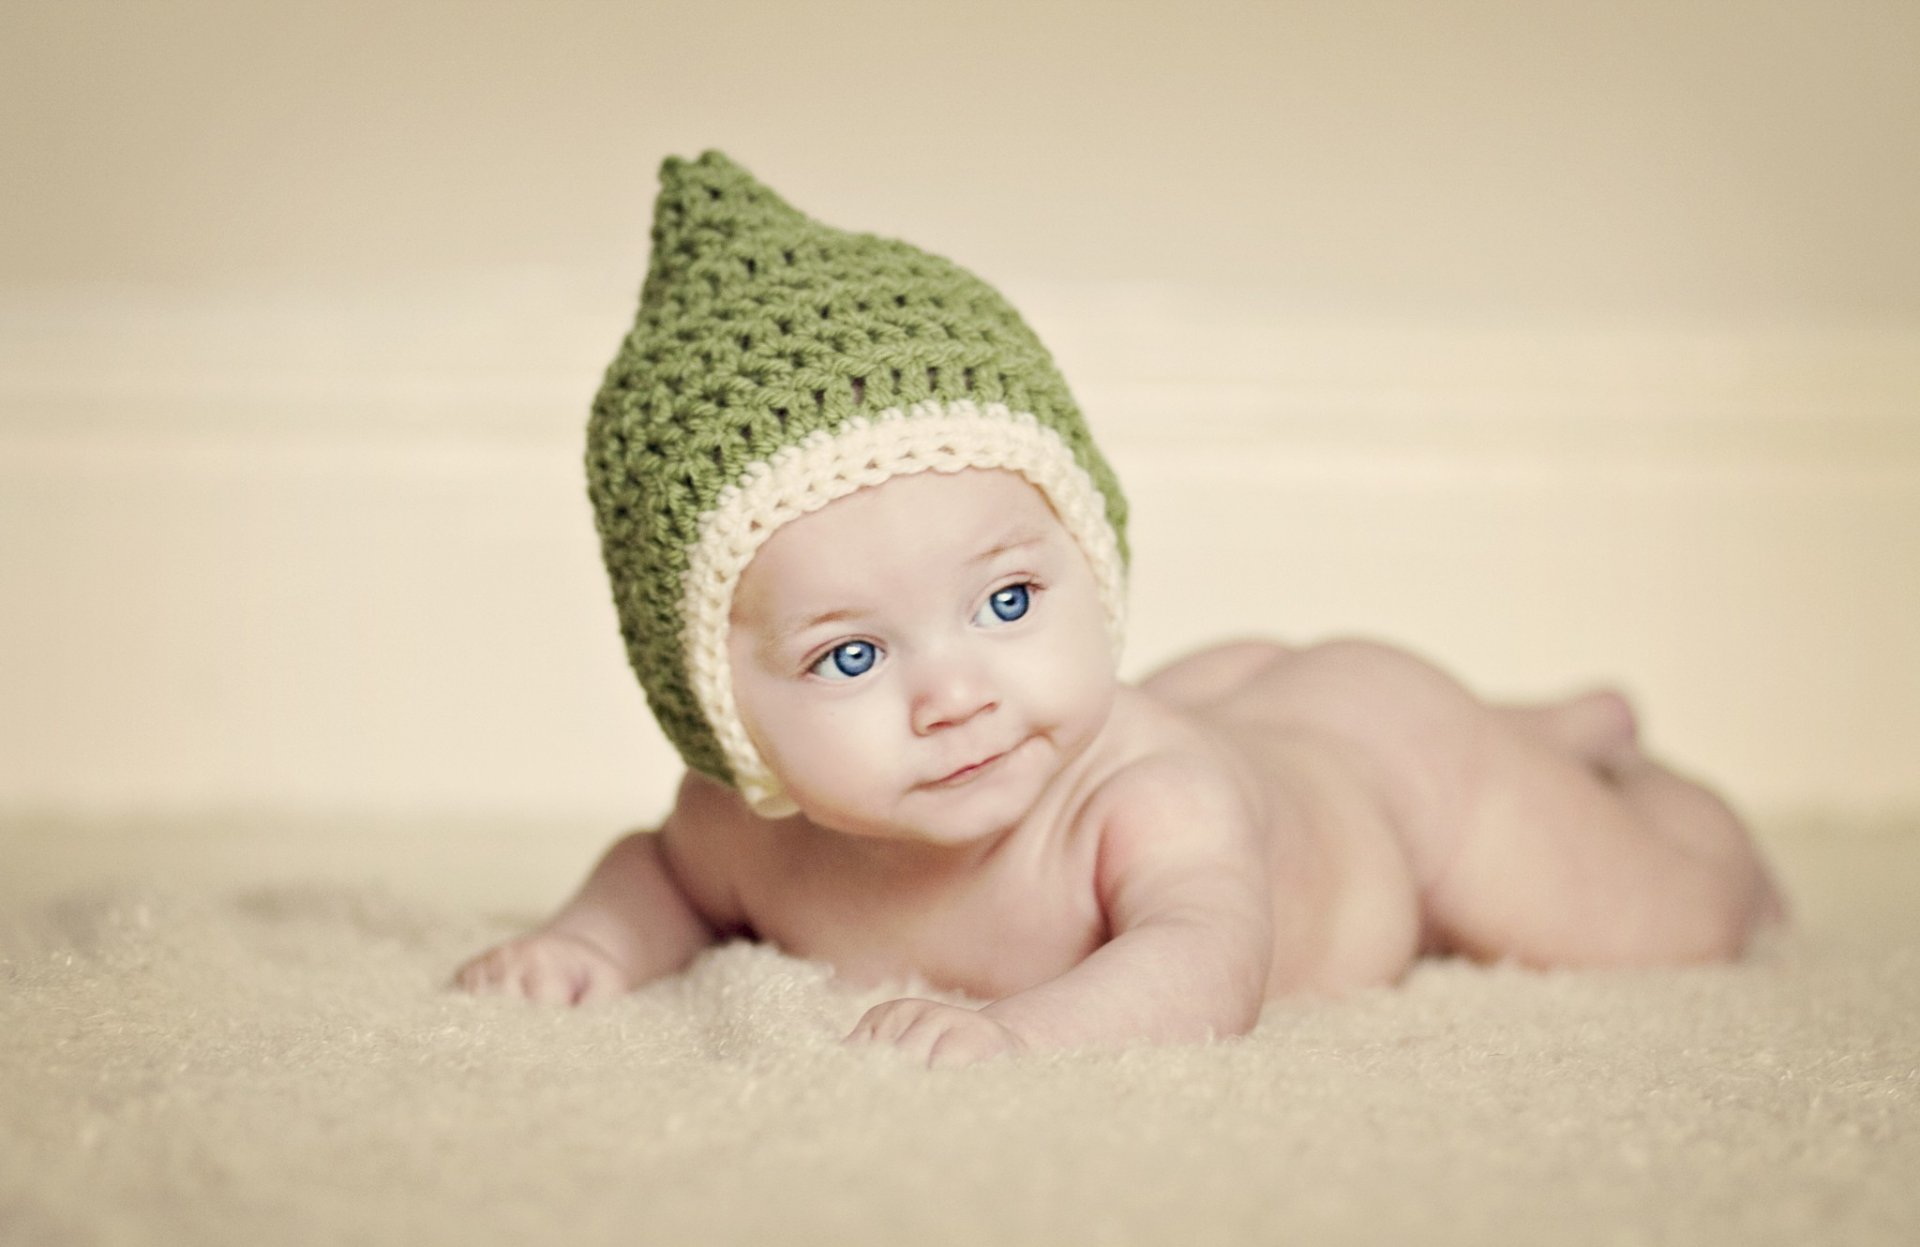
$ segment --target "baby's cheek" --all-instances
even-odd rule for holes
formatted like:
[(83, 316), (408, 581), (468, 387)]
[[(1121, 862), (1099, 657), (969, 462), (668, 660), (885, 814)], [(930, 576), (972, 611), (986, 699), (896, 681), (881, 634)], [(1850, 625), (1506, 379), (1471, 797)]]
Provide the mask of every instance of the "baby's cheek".
[(898, 753), (898, 745), (865, 708), (835, 707), (829, 712), (809, 716), (807, 721), (791, 723), (776, 747), (766, 752), (767, 763), (784, 786), (797, 797), (808, 792), (848, 796), (864, 792), (877, 782)]
[(1055, 653), (1040, 660), (1021, 676), (1037, 715), (1061, 727), (1101, 721), (1110, 707), (1117, 687), (1117, 679), (1108, 651), (1103, 647), (1075, 646), (1066, 654)]

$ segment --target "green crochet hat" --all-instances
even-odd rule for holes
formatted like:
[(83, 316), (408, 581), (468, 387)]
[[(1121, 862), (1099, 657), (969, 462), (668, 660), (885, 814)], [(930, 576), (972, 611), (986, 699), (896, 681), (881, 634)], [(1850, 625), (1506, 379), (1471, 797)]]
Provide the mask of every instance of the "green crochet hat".
[(628, 655), (662, 727), (689, 766), (737, 787), (757, 811), (773, 817), (794, 810), (750, 739), (733, 700), (727, 642), (734, 587), (759, 546), (783, 523), (901, 473), (991, 468), (1016, 471), (1040, 488), (1095, 570), (1117, 647), (1123, 612), (1126, 503), (1047, 350), (1001, 295), (957, 265), (901, 242), (833, 229), (801, 214), (717, 151), (693, 161), (664, 161), (639, 312), (595, 399), (588, 434), (588, 487)]

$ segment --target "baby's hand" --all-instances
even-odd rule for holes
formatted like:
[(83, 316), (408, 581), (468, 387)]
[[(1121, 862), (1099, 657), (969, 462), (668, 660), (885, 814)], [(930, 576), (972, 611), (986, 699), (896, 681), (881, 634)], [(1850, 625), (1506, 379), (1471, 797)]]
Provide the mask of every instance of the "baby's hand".
[(455, 974), (454, 985), (471, 993), (517, 996), (537, 1003), (575, 1005), (618, 996), (629, 988), (623, 971), (607, 953), (583, 938), (562, 932), (544, 930), (503, 943), (472, 959)]
[(1014, 1032), (995, 1020), (973, 1010), (922, 999), (893, 999), (868, 1010), (845, 1041), (849, 1043), (888, 1043), (924, 1061), (929, 1068), (960, 1066), (1024, 1051), (1026, 1045)]

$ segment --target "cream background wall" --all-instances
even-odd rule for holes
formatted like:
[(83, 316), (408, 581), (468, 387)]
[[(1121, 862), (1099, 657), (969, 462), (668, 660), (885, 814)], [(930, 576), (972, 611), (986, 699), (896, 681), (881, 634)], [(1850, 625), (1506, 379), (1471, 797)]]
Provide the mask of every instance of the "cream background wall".
[(907, 237), (957, 258), (1006, 289), (1054, 348), (1136, 500), (1135, 670), (1224, 632), (1369, 632), (1407, 641), (1499, 696), (1543, 695), (1605, 677), (1639, 694), (1655, 741), (1760, 811), (1920, 807), (1920, 275), (1920, 8), (1903, 3), (1012, 4), (21, 4), (0, 19), (0, 551), (0, 807), (121, 812), (243, 806), (542, 814), (582, 823), (650, 817), (672, 771), (623, 665), (579, 479), (585, 405), (633, 310), (658, 159), (719, 145), (819, 217)]

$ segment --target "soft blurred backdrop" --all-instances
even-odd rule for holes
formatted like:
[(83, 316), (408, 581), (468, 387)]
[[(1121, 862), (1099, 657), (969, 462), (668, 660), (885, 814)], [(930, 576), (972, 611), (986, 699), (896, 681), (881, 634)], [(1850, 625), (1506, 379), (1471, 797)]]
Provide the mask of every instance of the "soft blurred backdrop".
[(1006, 290), (1051, 344), (1136, 502), (1132, 672), (1229, 632), (1381, 634), (1428, 653), (1492, 695), (1527, 698), (1617, 680), (1640, 698), (1653, 743), (1764, 817), (1920, 809), (1920, 6), (1907, 1), (1329, 2), (504, 3), (12, 0), (0, 28), (0, 810), (192, 820), (198, 810), (543, 819), (588, 841), (661, 812), (675, 771), (623, 661), (584, 496), (579, 454), (587, 403), (634, 310), (658, 161), (720, 146), (809, 213), (947, 253)]

